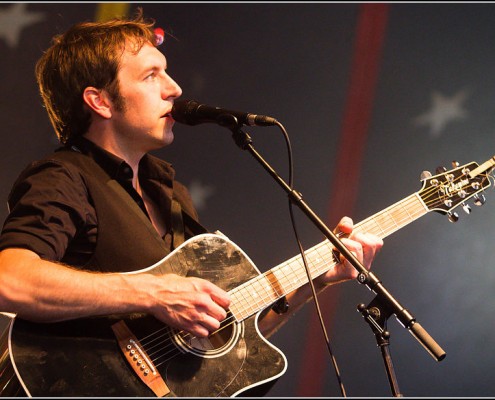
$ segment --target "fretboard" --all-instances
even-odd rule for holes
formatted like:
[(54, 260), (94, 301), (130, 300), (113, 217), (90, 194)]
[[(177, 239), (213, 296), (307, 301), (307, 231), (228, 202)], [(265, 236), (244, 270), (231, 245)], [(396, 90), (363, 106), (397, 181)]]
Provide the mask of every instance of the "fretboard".
[[(308, 279), (301, 254), (290, 259), (268, 271), (250, 280), (230, 291), (231, 301), (230, 310), (237, 321), (241, 321), (273, 304), (277, 300), (307, 283)], [(428, 209), (419, 195), (415, 193), (378, 213), (366, 219), (355, 225), (354, 230), (371, 233), (383, 239), (384, 238), (426, 214)], [(335, 266), (337, 262), (333, 253), (333, 244), (326, 240), (305, 251), (305, 255), (312, 280)]]

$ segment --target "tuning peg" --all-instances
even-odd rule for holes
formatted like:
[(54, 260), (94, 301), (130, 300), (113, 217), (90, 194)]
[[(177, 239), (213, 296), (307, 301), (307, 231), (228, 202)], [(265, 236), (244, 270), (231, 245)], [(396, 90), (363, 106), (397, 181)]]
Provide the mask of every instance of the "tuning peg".
[(439, 174), (443, 173), (447, 171), (446, 167), (442, 166), (438, 166), (436, 169), (436, 173)]
[(473, 198), (474, 200), (474, 204), (477, 206), (481, 206), (485, 203), (486, 199), (484, 195), (483, 194), (481, 195), (476, 194)]
[(468, 204), (464, 203), (462, 203), (462, 206), (463, 210), (467, 213), (465, 214), (470, 214), (471, 212), (471, 208)]
[(427, 171), (423, 171), (420, 176), (420, 180), (424, 180), (430, 178), (432, 176), (431, 172)]
[(455, 168), (459, 167), (460, 163), (459, 165), (459, 162), (458, 162), (454, 160), (453, 162), (452, 160), (452, 164), (453, 168)]
[(457, 222), (459, 218), (458, 214), (455, 212), (449, 212), (447, 213), (449, 221), (453, 223)]

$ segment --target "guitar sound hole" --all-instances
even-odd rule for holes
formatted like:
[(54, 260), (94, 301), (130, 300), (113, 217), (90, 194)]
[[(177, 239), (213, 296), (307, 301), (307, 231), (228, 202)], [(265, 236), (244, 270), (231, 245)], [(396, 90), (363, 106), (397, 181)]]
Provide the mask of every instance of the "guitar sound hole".
[(243, 330), (243, 323), (234, 322), (230, 319), (223, 321), (219, 329), (206, 338), (198, 338), (186, 333), (175, 334), (175, 343), (182, 349), (188, 352), (205, 357), (219, 357), (229, 351), (234, 346)]

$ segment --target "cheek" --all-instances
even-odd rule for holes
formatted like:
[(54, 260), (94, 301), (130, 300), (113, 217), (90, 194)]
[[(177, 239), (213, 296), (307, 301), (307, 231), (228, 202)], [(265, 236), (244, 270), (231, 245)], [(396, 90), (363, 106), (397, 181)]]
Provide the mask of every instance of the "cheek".
[(126, 93), (121, 93), (124, 99), (125, 109), (125, 117), (131, 124), (136, 125), (140, 123), (146, 124), (147, 121), (156, 119), (159, 113), (163, 110), (163, 106), (161, 103), (161, 98), (154, 85), (147, 85), (144, 87), (140, 87), (135, 90), (127, 90)]
[(135, 103), (135, 110), (139, 110), (139, 113), (145, 116), (152, 116), (160, 112), (160, 98), (155, 96), (150, 93), (149, 95), (145, 96), (141, 96)]
[(144, 122), (148, 120), (154, 116), (155, 112), (158, 108), (156, 102), (153, 102), (146, 98), (140, 99), (133, 99), (131, 101), (126, 102), (125, 113), (127, 119), (136, 123), (140, 121)]

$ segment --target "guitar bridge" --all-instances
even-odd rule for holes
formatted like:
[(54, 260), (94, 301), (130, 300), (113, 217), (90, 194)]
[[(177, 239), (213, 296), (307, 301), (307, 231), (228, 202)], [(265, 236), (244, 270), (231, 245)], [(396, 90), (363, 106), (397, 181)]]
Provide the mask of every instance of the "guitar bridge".
[(155, 394), (158, 397), (162, 397), (170, 393), (170, 390), (161, 376), (159, 372), (153, 364), (137, 339), (132, 333), (124, 321), (122, 320), (112, 325), (112, 329), (118, 341), (119, 347), (123, 353), (127, 361), (138, 376)]

